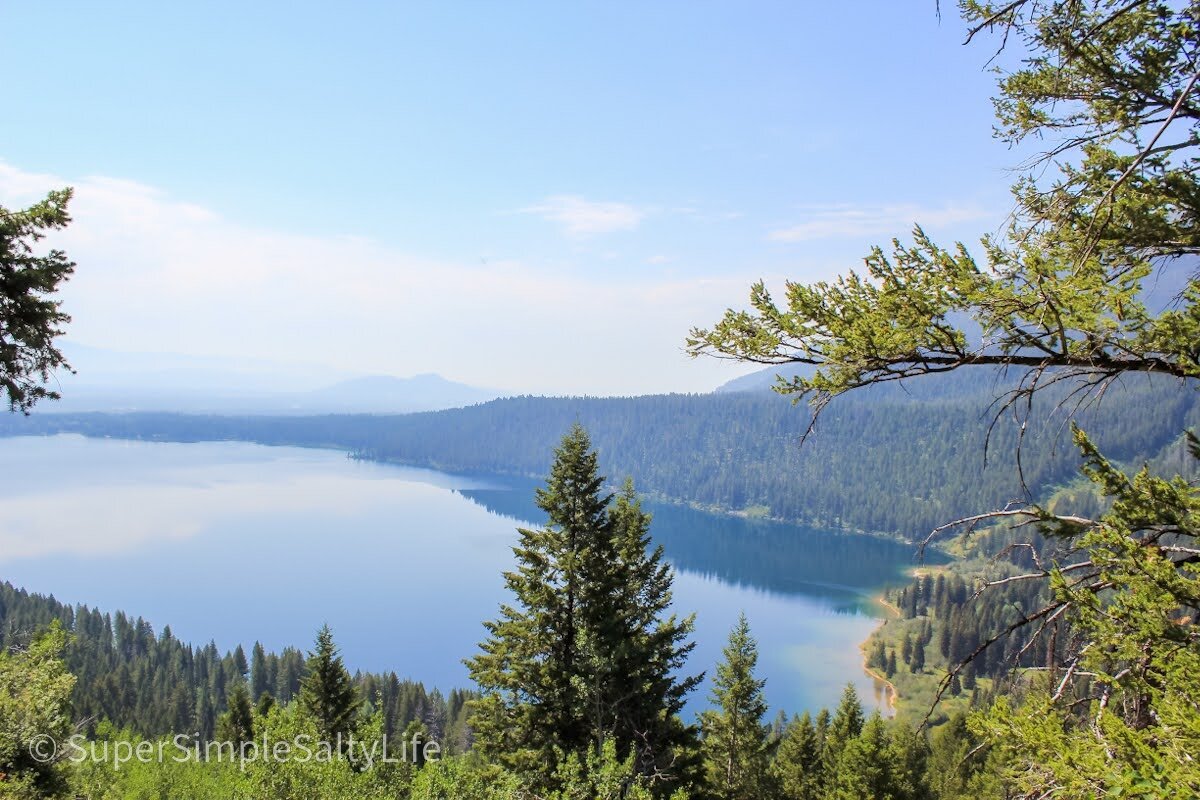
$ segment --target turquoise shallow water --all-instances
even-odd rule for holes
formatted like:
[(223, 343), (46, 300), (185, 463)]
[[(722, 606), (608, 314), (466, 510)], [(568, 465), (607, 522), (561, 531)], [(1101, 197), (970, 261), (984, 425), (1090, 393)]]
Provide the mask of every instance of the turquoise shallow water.
[[(336, 451), (261, 446), (235, 442), (176, 444), (56, 436), (0, 438), (0, 578), (61, 600), (142, 615), (158, 630), (167, 623), (177, 637), (201, 644), (213, 639), (222, 650), (261, 641), (267, 648), (308, 647), (319, 625), (329, 622), (351, 668), (391, 671), (444, 688), (468, 683), (461, 659), (473, 653), (487, 620), (506, 597), (501, 572), (510, 566), (517, 525), (537, 522), (531, 482), (464, 476), (351, 460)], [(760, 670), (772, 708), (796, 712), (834, 705), (846, 681), (854, 682), (865, 700), (878, 702), (877, 687), (862, 672), (859, 644), (878, 621), (879, 611), (869, 599), (885, 585), (899, 581), (912, 562), (912, 547), (876, 538), (710, 514), (675, 506), (648, 504), (654, 515), (652, 533), (678, 571), (674, 604), (680, 613), (696, 612), (696, 641), (689, 670), (712, 672), (729, 629), (743, 609), (760, 644)], [(704, 706), (706, 690), (692, 698), (692, 711)]]

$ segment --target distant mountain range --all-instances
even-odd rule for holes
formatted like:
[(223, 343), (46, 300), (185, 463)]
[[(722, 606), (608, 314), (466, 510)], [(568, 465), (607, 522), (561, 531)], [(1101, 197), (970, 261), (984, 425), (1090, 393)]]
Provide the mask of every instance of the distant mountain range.
[(812, 375), (815, 369), (808, 365), (793, 364), (772, 366), (731, 380), (717, 387), (714, 392), (720, 394), (742, 392), (762, 392), (771, 390), (775, 384), (779, 375), (806, 377)]
[(64, 397), (58, 402), (47, 402), (38, 408), (39, 413), (120, 412), (162, 411), (184, 413), (278, 415), (341, 413), (403, 413), (439, 410), (467, 406), (498, 398), (502, 393), (452, 381), (431, 372), (406, 378), (386, 375), (355, 376), (348, 372), (311, 366), (242, 359), (118, 352), (69, 343), (63, 349), (77, 374), (60, 375), (56, 387)]

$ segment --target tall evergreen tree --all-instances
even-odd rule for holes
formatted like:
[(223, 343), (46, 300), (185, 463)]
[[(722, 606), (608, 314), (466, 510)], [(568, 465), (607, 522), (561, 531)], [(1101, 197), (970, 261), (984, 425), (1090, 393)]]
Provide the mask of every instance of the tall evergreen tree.
[(801, 717), (793, 719), (787, 727), (780, 742), (772, 770), (782, 796), (788, 800), (821, 800), (824, 775), (819, 734), (807, 711)]
[(754, 677), (758, 654), (746, 617), (742, 613), (723, 652), (723, 661), (717, 668), (712, 698), (718, 709), (705, 712), (701, 718), (704, 754), (709, 787), (713, 796), (725, 800), (746, 800), (774, 797), (770, 770), (771, 756), (776, 744), (770, 737), (770, 727), (762, 721), (768, 709), (761, 691), (766, 681)]
[(863, 726), (858, 735), (847, 741), (838, 758), (836, 767), (830, 775), (834, 799), (839, 800), (857, 800), (864, 798), (898, 800), (896, 768), (889, 734), (883, 721), (877, 711)]
[(477, 748), (487, 757), (516, 770), (530, 785), (552, 787), (561, 759), (574, 755), (581, 765), (608, 740), (614, 743), (621, 760), (633, 755), (638, 772), (660, 780), (662, 790), (682, 780), (692, 734), (677, 718), (685, 696), (700, 679), (675, 677), (692, 645), (686, 643), (692, 619), (663, 618), (670, 606), (673, 575), (658, 549), (648, 553), (648, 517), (639, 509), (631, 487), (627, 487), (612, 509), (588, 434), (576, 424), (560, 443), (545, 487), (537, 491), (537, 505), (548, 515), (545, 528), (520, 530), (520, 543), (514, 550), (518, 568), (505, 573), (506, 584), (517, 602), (501, 606), (500, 619), (484, 623), (489, 633), (480, 653), (466, 662), (483, 695), (472, 704)]
[(670, 612), (674, 571), (664, 560), (661, 546), (651, 549), (650, 516), (642, 510), (631, 481), (627, 479), (610, 509), (611, 538), (597, 542), (585, 562), (586, 669), (593, 684), (588, 693), (589, 727), (597, 741), (613, 737), (620, 759), (634, 753), (634, 767), (640, 774), (657, 775), (673, 772), (682, 777), (694, 766), (686, 755), (694, 750), (695, 731), (680, 722), (686, 696), (702, 681), (702, 675), (683, 676), (679, 674), (695, 644), (687, 641), (693, 627), (694, 614), (680, 620)]
[(332, 742), (340, 735), (344, 738), (352, 731), (361, 701), (356, 687), (339, 654), (328, 625), (324, 625), (318, 633), (314, 649), (309, 655), (307, 663), (307, 674), (300, 685), (300, 699), (303, 709), (314, 718), (321, 734)]
[(256, 641), (252, 650), (251, 679), (251, 696), (256, 699), (261, 697), (264, 693), (269, 693), (272, 689), (266, 662), (266, 654), (261, 642)]
[(232, 742), (236, 747), (254, 740), (254, 712), (247, 687), (244, 681), (236, 680), (230, 692), (227, 703), (227, 710), (218, 717), (216, 729), (216, 739), (223, 742)]
[(852, 684), (847, 683), (838, 706), (831, 720), (824, 740), (823, 757), (825, 764), (824, 772), (827, 778), (832, 778), (836, 772), (841, 755), (846, 746), (861, 733), (864, 723), (863, 709), (856, 690)]

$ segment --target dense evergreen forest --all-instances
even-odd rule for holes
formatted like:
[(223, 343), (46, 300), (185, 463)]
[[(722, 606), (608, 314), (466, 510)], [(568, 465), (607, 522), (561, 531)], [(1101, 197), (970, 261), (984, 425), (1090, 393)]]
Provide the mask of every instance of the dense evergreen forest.
[[(801, 523), (919, 537), (946, 520), (1027, 496), (1021, 479), (1036, 500), (1077, 475), (1078, 456), (1070, 446), (1064, 411), (1050, 414), (1069, 389), (1037, 398), (1020, 449), (1021, 473), (1015, 468), (1021, 427), (1010, 413), (996, 418), (995, 394), (1012, 385), (994, 372), (982, 369), (927, 378), (907, 385), (870, 387), (841, 399), (823, 414), (814, 433), (799, 446), (810, 420), (806, 409), (768, 392), (604, 398), (512, 397), (462, 409), (395, 416), (335, 415), (316, 417), (229, 417), (162, 414), (103, 414), (15, 416), (0, 420), (0, 433), (8, 435), (74, 432), (94, 436), (181, 441), (228, 440), (342, 448), (360, 457), (457, 472), (503, 474), (537, 478), (545, 475), (556, 439), (577, 420), (591, 431), (606, 475), (630, 475), (641, 491), (660, 498), (730, 511), (749, 511)], [(1134, 376), (1111, 388), (1102, 406), (1077, 410), (1075, 421), (1098, 434), (1099, 444), (1117, 461), (1132, 463), (1154, 458), (1178, 443), (1180, 430), (1200, 423), (1200, 396), (1168, 380)]]
[[(207, 741), (216, 737), (219, 717), (227, 711), (229, 694), (238, 683), (244, 683), (253, 701), (287, 704), (297, 697), (308, 670), (306, 654), (291, 646), (279, 653), (267, 652), (257, 643), (248, 656), (240, 645), (233, 652), (220, 653), (214, 643), (196, 647), (174, 637), (168, 624), (157, 634), (146, 620), (118, 611), (108, 614), (82, 605), (73, 607), (0, 581), (0, 651), (27, 648), (37, 634), (58, 620), (69, 635), (62, 657), (75, 682), (71, 700), (74, 716), (83, 723), (83, 731), (94, 734), (102, 722), (135, 735), (154, 738), (177, 732), (195, 734)], [(422, 723), (430, 735), (451, 752), (464, 750), (470, 745), (464, 710), (471, 693), (454, 689), (447, 695), (390, 674), (355, 673), (353, 681), (372, 709), (379, 710), (387, 736), (398, 735), (414, 722)]]

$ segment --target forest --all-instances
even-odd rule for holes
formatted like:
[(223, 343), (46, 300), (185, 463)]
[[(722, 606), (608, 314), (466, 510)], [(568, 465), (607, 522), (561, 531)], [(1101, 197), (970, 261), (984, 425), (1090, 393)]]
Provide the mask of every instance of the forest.
[[(462, 409), (395, 416), (236, 417), (159, 414), (46, 414), (0, 419), (0, 435), (65, 433), (165, 441), (233, 440), (344, 449), (358, 457), (462, 473), (508, 475), (537, 479), (545, 475), (557, 434), (577, 421), (589, 429), (607, 475), (630, 475), (646, 495), (709, 509), (756, 513), (798, 523), (896, 535), (916, 541), (947, 520), (1030, 494), (1038, 497), (1076, 478), (1078, 464), (1062, 414), (1046, 414), (1068, 390), (1039, 398), (1031, 426), (1024, 431), (1021, 476), (1016, 469), (1016, 442), (1023, 428), (1008, 415), (995, 420), (994, 394), (1015, 384), (993, 373), (945, 374), (896, 386), (878, 386), (838, 399), (801, 446), (811, 412), (769, 392), (617, 398), (508, 398)], [(1110, 457), (1132, 465), (1178, 446), (1180, 430), (1200, 424), (1200, 398), (1159, 377), (1134, 376), (1109, 391), (1104, 405), (1080, 410), (1076, 420), (1097, 435)], [(1155, 408), (1155, 414), (1130, 413), (1138, 408)]]

